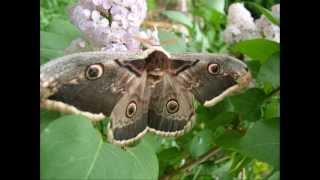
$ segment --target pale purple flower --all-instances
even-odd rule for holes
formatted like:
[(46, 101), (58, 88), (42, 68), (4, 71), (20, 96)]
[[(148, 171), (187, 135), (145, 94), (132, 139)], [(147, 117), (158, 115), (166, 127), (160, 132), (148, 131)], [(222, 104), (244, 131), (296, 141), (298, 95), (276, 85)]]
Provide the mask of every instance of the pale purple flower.
[(85, 40), (89, 42), (92, 46), (104, 51), (140, 51), (140, 42), (136, 38), (140, 33), (139, 29), (147, 13), (147, 6), (145, 0), (80, 0), (75, 6), (70, 9), (70, 16), (72, 23), (76, 25), (79, 28), (83, 35)]
[(230, 6), (228, 10), (228, 23), (226, 28), (223, 34), (225, 42), (230, 43), (234, 43), (238, 42), (242, 40), (258, 38), (260, 37), (260, 34), (259, 34), (253, 18), (250, 12), (246, 9), (242, 3), (235, 3), (231, 5)]
[[(230, 44), (238, 42), (242, 40), (245, 40), (259, 38), (264, 38), (278, 42), (280, 42), (280, 27), (271, 23), (263, 14), (259, 19), (255, 21), (248, 10), (244, 6), (242, 3), (235, 3), (230, 6), (228, 12), (228, 23), (226, 28), (224, 32), (224, 38), (225, 42)], [(280, 17), (280, 6), (279, 4), (272, 7), (273, 16)]]
[[(276, 25), (271, 22), (263, 15), (256, 21), (257, 28), (259, 29), (259, 30), (263, 35), (266, 39), (272, 40), (278, 42), (280, 42), (280, 27)], [(280, 16), (280, 5), (278, 4), (279, 5), (274, 5), (272, 8), (272, 12), (275, 17), (279, 18)]]

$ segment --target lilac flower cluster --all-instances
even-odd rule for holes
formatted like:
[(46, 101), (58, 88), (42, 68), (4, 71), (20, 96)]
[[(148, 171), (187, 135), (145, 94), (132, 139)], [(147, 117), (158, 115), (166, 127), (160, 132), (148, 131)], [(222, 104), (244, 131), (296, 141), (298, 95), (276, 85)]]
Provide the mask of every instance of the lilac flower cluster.
[[(136, 51), (140, 50), (140, 42), (135, 37), (141, 34), (139, 30), (141, 24), (146, 16), (147, 10), (146, 0), (80, 0), (77, 4), (70, 9), (70, 16), (72, 23), (78, 27), (83, 34), (83, 41), (87, 41), (94, 50), (99, 50), (111, 52), (120, 51)], [(73, 44), (74, 47), (76, 43), (81, 50), (82, 47), (78, 43), (86, 44), (78, 39)]]
[[(256, 25), (258, 29), (263, 35), (266, 39), (273, 40), (273, 41), (280, 42), (280, 27), (272, 23), (263, 15), (257, 20), (256, 21)], [(280, 6), (279, 4), (274, 6), (273, 5), (272, 10), (273, 16), (277, 17), (278, 19), (280, 16)]]
[[(224, 41), (230, 44), (238, 42), (242, 40), (245, 40), (259, 38), (264, 38), (278, 42), (280, 42), (280, 27), (271, 23), (267, 18), (263, 15), (255, 21), (248, 10), (244, 6), (242, 3), (234, 3), (229, 7), (228, 12), (228, 23), (226, 28), (224, 32)], [(272, 11), (274, 16), (279, 17), (280, 15), (280, 6), (279, 4), (272, 7)]]

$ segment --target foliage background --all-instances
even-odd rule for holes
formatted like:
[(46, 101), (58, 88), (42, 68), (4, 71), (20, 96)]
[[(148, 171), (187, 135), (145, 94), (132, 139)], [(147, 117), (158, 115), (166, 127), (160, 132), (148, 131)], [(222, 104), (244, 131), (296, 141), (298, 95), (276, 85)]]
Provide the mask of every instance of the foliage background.
[[(191, 132), (178, 139), (162, 138), (148, 133), (136, 146), (124, 150), (105, 142), (104, 130), (109, 119), (94, 125), (82, 116), (69, 116), (41, 109), (41, 178), (46, 179), (154, 179), (170, 177), (176, 179), (279, 179), (279, 137), (279, 104), (280, 98), (279, 91), (280, 87), (279, 72), (279, 43), (262, 39), (249, 40), (230, 46), (224, 43), (221, 34), (226, 25), (226, 13), (229, 5), (236, 1), (226, 0), (189, 0), (188, 14), (174, 10), (178, 1), (172, 0), (148, 0), (148, 19), (180, 24), (187, 28), (188, 37), (178, 32), (159, 30), (160, 39), (165, 49), (171, 52), (202, 52), (242, 54), (252, 73), (256, 83), (256, 87), (238, 95), (227, 98), (212, 108), (206, 108), (197, 104), (197, 123)], [(69, 46), (70, 42), (80, 36), (79, 32), (69, 21), (66, 8), (76, 0), (41, 0), (41, 50), (41, 60), (42, 64), (53, 58), (62, 56), (65, 48)], [(251, 2), (266, 9), (279, 2), (272, 0), (256, 0)], [(256, 18), (262, 14), (257, 7), (249, 9)], [(164, 10), (159, 12), (159, 8)]]

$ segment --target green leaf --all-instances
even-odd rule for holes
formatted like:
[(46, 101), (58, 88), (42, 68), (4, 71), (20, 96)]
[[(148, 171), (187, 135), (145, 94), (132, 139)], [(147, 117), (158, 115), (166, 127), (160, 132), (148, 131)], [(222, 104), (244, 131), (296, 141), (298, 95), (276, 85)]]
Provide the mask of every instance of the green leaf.
[(230, 97), (230, 99), (234, 107), (234, 111), (239, 113), (241, 115), (242, 119), (250, 121), (257, 121), (261, 119), (261, 106), (266, 96), (266, 94), (260, 89), (256, 88), (252, 88), (241, 94), (234, 96)]
[(261, 66), (257, 79), (262, 82), (270, 82), (274, 89), (280, 86), (280, 55), (279, 53), (275, 53), (263, 64)]
[(219, 168), (215, 168), (211, 173), (213, 179), (229, 180), (230, 180), (234, 179), (230, 176), (229, 171), (230, 168), (232, 164), (231, 163), (233, 162), (229, 161), (228, 162), (224, 164), (220, 167)]
[(163, 31), (159, 31), (158, 33), (160, 41), (161, 41), (162, 46), (166, 51), (174, 53), (185, 52), (186, 52), (187, 46), (186, 48), (186, 44), (183, 39), (175, 35), (174, 33), (170, 32)]
[(53, 111), (49, 111), (45, 109), (41, 109), (40, 114), (41, 119), (40, 124), (40, 131), (41, 131), (47, 127), (47, 125), (56, 119), (60, 117), (61, 117), (61, 113)]
[(148, 11), (152, 12), (153, 11), (156, 9), (157, 5), (157, 4), (156, 0), (147, 0), (147, 7)]
[(271, 175), (268, 179), (269, 180), (279, 180), (280, 178), (280, 171), (277, 171)]
[(51, 32), (60, 35), (66, 38), (71, 41), (79, 37), (80, 35), (80, 33), (78, 29), (72, 24), (68, 21), (63, 20), (59, 19), (55, 19), (49, 24), (47, 32)]
[(259, 70), (261, 66), (260, 61), (256, 60), (249, 60), (251, 61), (246, 61), (247, 66), (248, 64), (249, 71), (250, 71), (253, 78), (256, 78), (259, 72)]
[(41, 48), (40, 49), (40, 54), (41, 64), (44, 64), (50, 60), (64, 55), (64, 51), (60, 50), (53, 49)]
[(95, 130), (89, 120), (81, 116), (65, 116), (53, 122), (48, 125), (41, 134), (40, 154), (41, 158), (41, 175), (42, 179), (157, 179), (158, 175), (158, 165), (157, 158), (154, 151), (147, 142), (143, 141), (138, 145), (132, 148), (128, 148), (124, 150), (119, 147), (106, 143), (104, 143), (100, 135), (96, 129)]
[(229, 149), (234, 151), (238, 151), (239, 141), (241, 140), (242, 136), (243, 135), (236, 131), (225, 131), (225, 133), (221, 135), (221, 136), (217, 138), (215, 142), (219, 145), (226, 149)]
[(168, 165), (173, 165), (177, 163), (182, 159), (183, 155), (183, 154), (179, 149), (175, 147), (171, 147), (171, 148), (166, 149), (162, 151), (158, 154), (159, 160), (162, 163), (164, 163)]
[(197, 133), (189, 143), (188, 150), (190, 154), (194, 157), (198, 157), (204, 154), (205, 153), (212, 147), (213, 143), (213, 138), (211, 130), (206, 129), (206, 130), (201, 131)]
[(279, 43), (270, 40), (262, 39), (250, 39), (252, 40), (248, 40), (242, 41), (233, 45), (232, 50), (242, 53), (252, 58), (252, 59), (256, 59), (260, 61), (263, 63), (268, 59), (272, 56), (271, 55), (277, 52), (280, 52), (280, 47)]
[(245, 4), (250, 6), (256, 9), (266, 17), (267, 17), (267, 19), (271, 22), (276, 25), (280, 25), (280, 21), (277, 17), (273, 16), (273, 15), (271, 11), (256, 3), (252, 2), (245, 2)]
[(207, 6), (219, 12), (220, 13), (224, 14), (225, 13), (224, 10), (225, 4), (225, 0), (207, 0), (206, 4), (209, 5)]
[(244, 156), (238, 153), (234, 153), (232, 157), (232, 164), (230, 168), (229, 173), (233, 175), (233, 176), (237, 176), (244, 167), (252, 161), (252, 159), (246, 156)]
[(280, 159), (279, 153), (280, 137), (279, 122), (279, 118), (272, 118), (274, 119), (269, 119), (261, 122), (257, 122), (252, 128), (248, 130), (247, 134), (243, 137), (239, 143), (240, 151), (249, 156), (268, 163), (278, 169), (279, 167), (279, 157)]
[(58, 50), (63, 50), (67, 47), (68, 47), (71, 41), (70, 40), (70, 39), (65, 37), (65, 36), (50, 32), (46, 32), (42, 31), (40, 33), (40, 47), (42, 48)]
[(246, 134), (242, 138), (239, 133), (233, 132), (229, 132), (224, 134), (217, 139), (216, 143), (221, 145), (224, 148), (236, 151), (243, 154), (248, 156), (268, 163), (273, 166), (277, 169), (279, 168), (279, 153), (280, 137), (279, 122), (279, 118), (274, 118), (266, 120), (257, 122), (253, 127), (248, 130)]
[(280, 117), (280, 108), (279, 99), (271, 99), (273, 100), (269, 103), (265, 105), (264, 115), (264, 119), (268, 119), (273, 118)]
[(197, 123), (204, 123), (206, 128), (207, 127), (212, 130), (216, 130), (218, 127), (223, 126), (229, 123), (237, 117), (237, 113), (234, 113), (234, 108), (229, 98), (226, 98), (226, 99), (214, 106), (210, 108), (204, 107), (205, 106), (200, 106), (196, 109), (197, 117)]
[(187, 27), (192, 28), (193, 26), (192, 20), (187, 16), (181, 12), (180, 11), (166, 10), (168, 11), (163, 11), (162, 14), (166, 16), (173, 21), (180, 23), (187, 26)]

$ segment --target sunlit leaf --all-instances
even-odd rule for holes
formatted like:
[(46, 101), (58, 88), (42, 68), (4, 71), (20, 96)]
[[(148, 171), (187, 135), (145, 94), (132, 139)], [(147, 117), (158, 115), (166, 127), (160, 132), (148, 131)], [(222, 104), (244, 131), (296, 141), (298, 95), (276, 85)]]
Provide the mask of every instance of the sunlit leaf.
[(267, 59), (271, 57), (271, 55), (275, 53), (280, 51), (280, 47), (279, 43), (270, 40), (262, 39), (251, 39), (253, 40), (248, 40), (242, 41), (234, 45), (232, 49), (235, 51), (240, 52), (254, 59), (261, 61), (261, 63), (264, 63)]
[(132, 148), (128, 148), (124, 150), (119, 147), (103, 142), (103, 141), (100, 135), (93, 127), (89, 120), (81, 116), (64, 116), (51, 123), (42, 131), (41, 136), (40, 153), (41, 159), (41, 178), (44, 179), (148, 179), (157, 179), (158, 173), (158, 163), (155, 153), (148, 143), (143, 141), (138, 145)]

